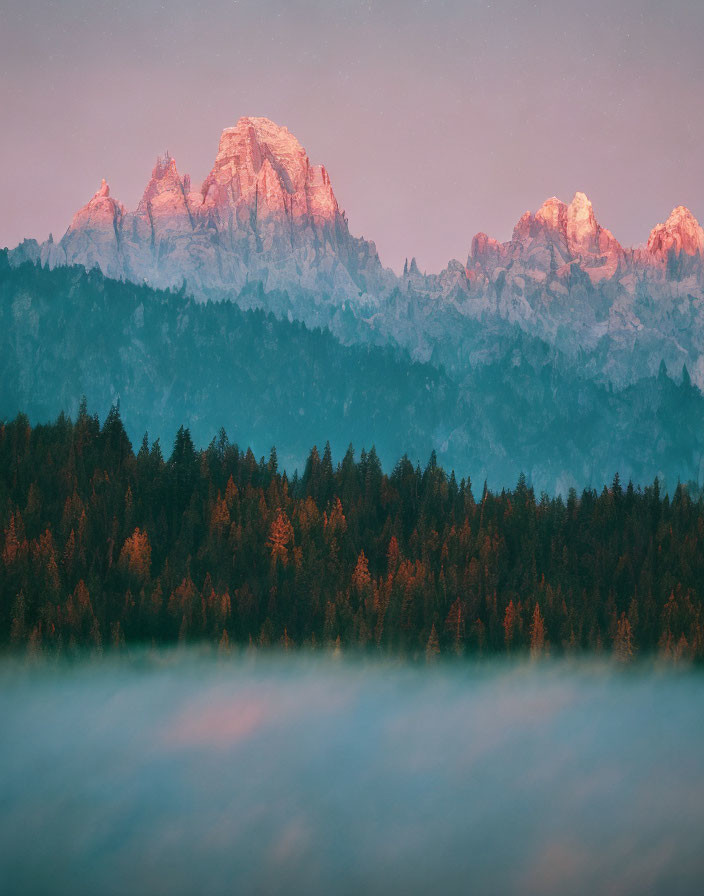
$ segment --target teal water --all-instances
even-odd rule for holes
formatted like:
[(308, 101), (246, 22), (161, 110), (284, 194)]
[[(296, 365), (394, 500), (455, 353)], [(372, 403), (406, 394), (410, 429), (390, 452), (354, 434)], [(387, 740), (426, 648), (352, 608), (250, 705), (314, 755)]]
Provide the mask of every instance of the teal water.
[(224, 661), (192, 654), (148, 655), (64, 665), (6, 663), (0, 667), (0, 890), (5, 893), (115, 894), (272, 893), (700, 893), (704, 862), (704, 675), (639, 669), (621, 672), (605, 665), (565, 663), (420, 667), (307, 657), (240, 657)]

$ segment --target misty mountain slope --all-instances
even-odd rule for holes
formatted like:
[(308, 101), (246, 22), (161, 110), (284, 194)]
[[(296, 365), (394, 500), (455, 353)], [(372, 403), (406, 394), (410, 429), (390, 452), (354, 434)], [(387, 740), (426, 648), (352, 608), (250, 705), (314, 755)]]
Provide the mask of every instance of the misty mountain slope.
[(87, 274), (79, 267), (50, 272), (26, 265), (2, 279), (2, 373), (1, 415), (10, 416), (25, 410), (35, 420), (49, 420), (61, 410), (74, 411), (82, 394), (103, 415), (118, 398), (132, 440), (146, 431), (170, 444), (179, 425), (189, 425), (198, 444), (207, 444), (223, 425), (231, 436), (262, 454), (275, 444), (289, 464), (299, 463), (314, 442), (322, 446), (328, 438), (339, 453), (353, 439), (360, 447), (374, 443), (389, 462), (402, 450), (427, 459), (434, 445), (434, 431), (456, 402), (454, 385), (435, 368), (395, 360), (391, 349), (344, 348), (328, 332), (307, 330), (301, 323), (282, 322), (260, 312), (244, 312), (231, 303), (200, 304), (178, 295), (108, 280), (96, 271)]
[(112, 280), (79, 267), (50, 269), (28, 264), (12, 269), (0, 253), (0, 417), (11, 418), (24, 411), (34, 423), (52, 419), (63, 410), (75, 415), (82, 394), (102, 417), (118, 399), (130, 438), (137, 443), (145, 431), (169, 447), (179, 426), (188, 425), (197, 444), (205, 445), (224, 427), (232, 439), (262, 455), (275, 445), (286, 468), (301, 467), (311, 446), (329, 440), (337, 459), (351, 442), (358, 450), (374, 444), (386, 468), (404, 454), (424, 464), (433, 449), (442, 463), (478, 483), (486, 477), (492, 485), (513, 484), (522, 470), (538, 488), (565, 491), (570, 485), (603, 484), (616, 472), (643, 484), (658, 475), (670, 484), (698, 478), (702, 455), (704, 398), (687, 380), (677, 384), (664, 374), (642, 380), (619, 393), (578, 377), (553, 349), (521, 334), (501, 344), (480, 364), (455, 377), (441, 367), (413, 362), (401, 351), (369, 345), (342, 346), (330, 333), (254, 311), (244, 311), (231, 302), (199, 303), (183, 294)]

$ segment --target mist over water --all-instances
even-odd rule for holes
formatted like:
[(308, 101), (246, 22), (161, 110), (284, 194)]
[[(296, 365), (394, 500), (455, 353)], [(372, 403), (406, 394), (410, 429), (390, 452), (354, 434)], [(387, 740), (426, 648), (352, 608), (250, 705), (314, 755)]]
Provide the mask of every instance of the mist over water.
[(604, 665), (570, 663), (413, 666), (309, 656), (241, 656), (220, 660), (194, 653), (153, 654), (65, 665), (4, 662), (0, 670), (0, 878), (7, 893), (355, 893), (359, 892), (684, 893), (697, 891), (704, 866), (704, 677), (697, 672), (619, 671)]

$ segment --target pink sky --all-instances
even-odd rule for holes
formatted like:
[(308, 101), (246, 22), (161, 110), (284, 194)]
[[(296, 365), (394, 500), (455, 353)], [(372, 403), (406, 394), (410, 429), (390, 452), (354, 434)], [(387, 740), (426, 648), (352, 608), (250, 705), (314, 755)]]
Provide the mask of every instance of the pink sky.
[(506, 240), (520, 214), (554, 194), (568, 201), (577, 189), (590, 195), (598, 218), (623, 244), (644, 243), (650, 228), (680, 203), (704, 218), (704, 53), (704, 4), (699, 0), (654, 0), (514, 2), (455, 0), (340, 2), (333, 0), (120, 0), (5, 0), (0, 11), (0, 105), (3, 129), (0, 144), (0, 245), (14, 245), (24, 237), (61, 236), (74, 213), (107, 178), (113, 194), (129, 208), (135, 207), (159, 152), (168, 149), (196, 185), (210, 171), (221, 130), (243, 115), (263, 115), (289, 127), (315, 161), (325, 164), (353, 233), (376, 240), (383, 262), (399, 270), (406, 256), (416, 255), (421, 269), (440, 270), (452, 256), (465, 260), (473, 233), (482, 230)]

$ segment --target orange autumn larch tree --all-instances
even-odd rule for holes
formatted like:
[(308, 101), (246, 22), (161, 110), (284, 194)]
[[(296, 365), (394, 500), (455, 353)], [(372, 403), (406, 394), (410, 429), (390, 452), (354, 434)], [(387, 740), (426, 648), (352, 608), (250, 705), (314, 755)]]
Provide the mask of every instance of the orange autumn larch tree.
[(287, 515), (283, 510), (279, 510), (278, 514), (272, 523), (270, 530), (268, 542), (270, 547), (272, 565), (276, 565), (279, 560), (283, 564), (281, 565), (286, 566), (288, 562), (288, 546), (293, 543), (294, 537), (293, 527)]
[(151, 546), (146, 532), (137, 527), (131, 536), (126, 539), (120, 555), (120, 564), (128, 573), (134, 576), (142, 583), (149, 579), (151, 564)]

